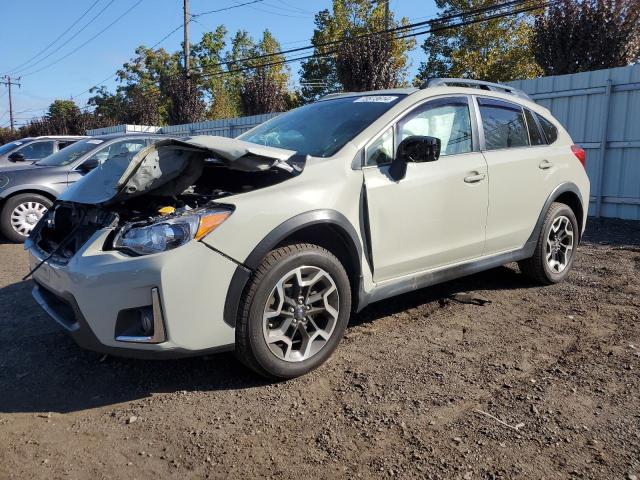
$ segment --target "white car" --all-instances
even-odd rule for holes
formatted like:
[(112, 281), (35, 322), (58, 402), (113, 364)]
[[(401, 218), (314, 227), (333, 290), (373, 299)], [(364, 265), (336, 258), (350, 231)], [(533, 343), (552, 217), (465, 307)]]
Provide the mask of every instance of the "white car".
[(546, 285), (566, 278), (586, 223), (590, 184), (584, 169), (585, 155), (548, 111), (509, 86), (455, 79), (437, 79), (420, 88), (336, 94), (279, 116), (234, 139), (206, 136), (164, 140), (140, 150), (131, 161), (117, 157), (101, 165), (65, 191), (27, 239), (35, 283), (34, 298), (81, 346), (110, 354), (159, 358), (201, 354), (232, 349), (244, 363), (262, 375), (283, 379), (305, 374), (325, 361), (339, 344), (351, 315), (369, 303), (517, 260), (524, 274)]

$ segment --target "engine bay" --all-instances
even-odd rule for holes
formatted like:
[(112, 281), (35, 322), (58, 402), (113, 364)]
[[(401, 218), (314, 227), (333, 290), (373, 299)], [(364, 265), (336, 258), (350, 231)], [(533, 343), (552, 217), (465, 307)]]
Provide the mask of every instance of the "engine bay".
[(223, 165), (207, 162), (197, 180), (178, 195), (169, 195), (157, 194), (152, 190), (142, 195), (131, 197), (119, 202), (107, 205), (91, 205), (68, 201), (57, 201), (34, 230), (31, 237), (39, 249), (59, 263), (65, 263), (99, 230), (110, 227), (113, 231), (103, 248), (108, 250), (113, 248), (112, 240), (121, 229), (155, 224), (159, 222), (168, 222), (183, 215), (203, 209), (224, 205), (220, 200), (230, 196), (240, 194), (275, 185), (293, 177), (296, 174), (280, 169), (272, 169), (248, 172), (230, 169)]

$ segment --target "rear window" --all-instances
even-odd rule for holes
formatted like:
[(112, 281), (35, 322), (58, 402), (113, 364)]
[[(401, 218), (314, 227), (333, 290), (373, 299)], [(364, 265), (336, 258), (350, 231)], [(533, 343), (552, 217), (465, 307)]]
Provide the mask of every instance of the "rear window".
[(536, 116), (541, 126), (546, 138), (548, 144), (554, 143), (558, 137), (558, 132), (556, 127), (549, 121), (537, 113)]
[(533, 114), (529, 109), (525, 109), (525, 114), (531, 145), (542, 145), (546, 143), (543, 135), (538, 126)]
[(480, 111), (485, 140), (485, 145), (487, 150), (523, 147), (529, 145), (529, 137), (522, 108), (518, 105), (503, 101), (483, 98), (479, 98)]

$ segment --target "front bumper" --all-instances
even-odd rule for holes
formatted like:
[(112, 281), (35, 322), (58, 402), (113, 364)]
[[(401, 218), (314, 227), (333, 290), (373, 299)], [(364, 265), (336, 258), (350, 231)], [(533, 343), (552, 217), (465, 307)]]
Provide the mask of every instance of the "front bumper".
[[(68, 332), (80, 346), (92, 350), (121, 356), (151, 358), (183, 357), (233, 349), (236, 331), (222, 320), (227, 291), (236, 266), (233, 262), (199, 242), (191, 242), (174, 250), (149, 256), (132, 257), (116, 251), (103, 251), (101, 248), (109, 232), (105, 230), (96, 233), (66, 265), (58, 265), (48, 260), (34, 274), (35, 286), (32, 294), (42, 308)], [(154, 290), (158, 293), (163, 315), (164, 339), (161, 343), (136, 343), (120, 341), (116, 338), (116, 322), (119, 314), (123, 311), (152, 305), (152, 294)], [(44, 257), (44, 253), (30, 244), (30, 267), (34, 268)]]

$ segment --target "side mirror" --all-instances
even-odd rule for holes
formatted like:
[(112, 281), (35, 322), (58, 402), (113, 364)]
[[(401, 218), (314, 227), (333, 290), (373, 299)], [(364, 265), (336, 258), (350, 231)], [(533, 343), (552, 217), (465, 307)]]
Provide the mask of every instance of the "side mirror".
[(396, 159), (405, 162), (429, 162), (438, 160), (440, 155), (441, 143), (440, 139), (438, 138), (427, 136), (411, 136), (404, 139), (399, 145), (397, 150)]
[(96, 158), (89, 158), (80, 165), (77, 168), (78, 171), (82, 173), (87, 173), (99, 166), (100, 164), (99, 160)]
[(25, 161), (25, 157), (23, 153), (19, 152), (14, 152), (8, 156), (8, 159), (13, 162), (23, 162)]

